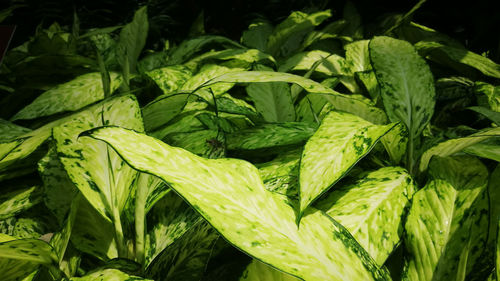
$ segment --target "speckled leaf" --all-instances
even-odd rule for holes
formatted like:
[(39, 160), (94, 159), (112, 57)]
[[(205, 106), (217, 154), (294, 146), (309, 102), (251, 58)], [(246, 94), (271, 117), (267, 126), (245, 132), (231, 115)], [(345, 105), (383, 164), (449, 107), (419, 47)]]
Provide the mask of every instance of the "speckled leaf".
[(484, 75), (500, 79), (500, 65), (496, 63), (488, 58), (472, 52), (464, 48), (447, 46), (437, 42), (422, 41), (415, 44), (415, 46), (419, 53), (431, 60), (441, 63), (461, 71), (462, 69), (460, 65), (471, 67), (479, 71)]
[(276, 57), (287, 57), (295, 51), (299, 49), (301, 46), (302, 41), (307, 34), (314, 29), (314, 27), (320, 24), (331, 16), (330, 10), (327, 10), (309, 14), (297, 11), (292, 12), (284, 21), (277, 25), (268, 39), (267, 44), (267, 51), (272, 55)]
[(486, 95), (490, 107), (493, 111), (500, 112), (500, 86), (494, 86), (490, 84), (483, 82), (476, 82), (474, 86), (474, 91), (478, 93)]
[(146, 270), (146, 276), (157, 281), (165, 281), (169, 280), (176, 281), (183, 281), (200, 280), (203, 275), (209, 259), (211, 255), (213, 246), (219, 236), (215, 230), (205, 220), (199, 220), (195, 225), (188, 229), (188, 231), (163, 250), (151, 263)]
[(158, 86), (162, 90), (165, 95), (171, 95), (183, 85), (192, 75), (191, 71), (187, 67), (180, 65), (174, 66), (169, 66), (152, 70), (153, 71), (146, 72), (146, 75), (150, 77)]
[(241, 40), (242, 44), (249, 47), (257, 49), (263, 52), (267, 52), (267, 42), (269, 37), (273, 31), (273, 26), (269, 22), (261, 20), (262, 21), (255, 22), (249, 25), (248, 29), (243, 32)]
[(354, 115), (346, 113), (331, 111), (323, 120), (320, 126), (316, 132), (308, 141), (305, 146), (301, 159), (299, 171), (300, 197), (300, 213), (302, 214), (310, 204), (339, 180), (362, 158), (369, 153), (378, 140), (392, 128), (395, 124), (387, 125), (374, 125)]
[(43, 199), (46, 206), (54, 215), (60, 225), (62, 225), (69, 211), (75, 196), (78, 192), (78, 190), (69, 177), (62, 164), (57, 157), (57, 152), (55, 146), (51, 146), (46, 154), (38, 163), (38, 170), (44, 185), (44, 193)]
[(213, 100), (212, 99), (212, 94), (217, 97), (223, 94), (233, 87), (235, 83), (221, 83), (214, 85), (214, 82), (210, 86), (211, 92), (209, 92), (207, 88), (199, 89), (215, 78), (227, 73), (235, 72), (243, 70), (242, 68), (231, 68), (219, 65), (212, 64), (208, 64), (202, 67), (200, 71), (193, 76), (183, 85), (179, 91), (185, 93), (191, 93), (196, 91), (196, 94), (204, 98), (209, 101)]
[[(295, 112), (292, 99), (289, 85), (284, 82), (269, 82), (267, 83), (253, 83), (247, 86), (246, 89), (247, 93), (254, 104), (256, 109), (262, 116), (267, 123), (280, 122), (295, 121)], [(262, 66), (257, 68), (257, 70), (273, 70), (270, 68)]]
[[(27, 133), (31, 131), (30, 129), (22, 127), (10, 122), (3, 119), (0, 119), (0, 143), (4, 143), (9, 142), (13, 140), (17, 137)], [(0, 151), (0, 159), (2, 158), (2, 154)]]
[(295, 213), (282, 196), (265, 190), (257, 169), (247, 162), (235, 159), (204, 159), (178, 148), (171, 147), (153, 138), (124, 129), (111, 127), (92, 130), (88, 135), (111, 144), (125, 160), (138, 170), (154, 174), (162, 178), (207, 220), (229, 242), (250, 255), (285, 272), (307, 280), (389, 280), (388, 273), (384, 270), (378, 268), (366, 252), (341, 225), (321, 212), (311, 208), (303, 218), (298, 229)]
[(212, 46), (216, 43), (229, 48), (243, 48), (245, 47), (234, 41), (222, 36), (207, 35), (205, 36), (201, 36), (197, 38), (192, 39), (183, 41), (178, 47), (174, 49), (170, 56), (169, 63), (171, 65), (175, 65), (180, 64), (185, 62), (198, 52), (202, 51), (203, 48), (207, 46)]
[(369, 70), (372, 68), (370, 63), (370, 59), (368, 46), (369, 44), (369, 40), (359, 40), (345, 45), (345, 58), (347, 66), (348, 64), (348, 69), (351, 73)]
[(216, 62), (232, 68), (234, 67), (249, 68), (254, 64), (260, 63), (267, 63), (276, 64), (274, 58), (267, 54), (255, 49), (226, 49), (228, 50), (214, 51), (207, 52), (183, 64), (192, 69), (196, 69), (200, 65), (205, 63)]
[(435, 158), (431, 163), (430, 169), (431, 179), (424, 188), (415, 193), (405, 227), (406, 232), (405, 245), (408, 252), (405, 269), (403, 275), (403, 280), (467, 280), (465, 277), (473, 264), (478, 261), (481, 251), (473, 250), (484, 246), (488, 233), (488, 218), (486, 189), (488, 173), (486, 167), (476, 158), (465, 156), (459, 157)]
[(280, 72), (301, 71), (306, 71), (311, 69), (314, 64), (318, 61), (322, 61), (323, 62), (316, 67), (315, 71), (323, 74), (327, 76), (336, 76), (346, 74), (348, 74), (348, 70), (346, 67), (346, 62), (344, 58), (338, 55), (329, 53), (324, 51), (315, 50), (310, 52), (300, 53), (295, 55), (291, 57), (282, 64), (280, 65), (279, 70)]
[(200, 156), (207, 158), (221, 158), (225, 153), (225, 141), (222, 133), (216, 130), (201, 130), (199, 131), (182, 133), (178, 133), (166, 136), (163, 141), (173, 146), (180, 147)]
[(481, 114), (492, 121), (493, 122), (498, 126), (500, 126), (500, 112), (497, 112), (484, 107), (478, 106), (475, 106), (467, 108)]
[(300, 122), (287, 122), (285, 123), (275, 123), (263, 124), (255, 127), (242, 130), (226, 135), (226, 144), (228, 150), (250, 150), (288, 145), (299, 144), (304, 142), (313, 135), (316, 129), (316, 125), (312, 123)]
[(377, 101), (379, 101), (378, 100), (380, 96), (380, 88), (375, 74), (373, 70), (367, 70), (369, 71), (360, 72), (356, 72), (354, 75), (355, 78), (360, 84), (368, 93), (372, 100)]
[(117, 59), (122, 68), (129, 68), (123, 71), (132, 73), (136, 72), (136, 67), (138, 59), (144, 46), (145, 45), (149, 27), (147, 11), (147, 6), (143, 6), (136, 11), (132, 21), (123, 27), (120, 32), (120, 37), (116, 47)]
[(429, 149), (422, 154), (419, 167), (420, 173), (426, 170), (428, 166), (429, 162), (433, 156), (439, 156), (444, 157), (449, 156), (462, 150), (470, 146), (495, 136), (500, 136), (500, 128), (494, 128), (486, 129), (477, 133), (462, 138), (452, 139), (442, 142), (435, 146)]
[(298, 172), (300, 157), (302, 152), (302, 148), (300, 148), (281, 154), (274, 159), (268, 162), (257, 164), (256, 165), (259, 170), (260, 175), (267, 190), (288, 196), (295, 199), (298, 199)]
[(202, 122), (197, 118), (197, 112), (193, 113), (192, 112), (181, 114), (175, 118), (165, 126), (158, 129), (147, 134), (159, 139), (162, 139), (169, 134), (177, 133), (182, 132), (190, 132), (198, 130), (201, 130), (206, 128)]
[(73, 277), (68, 280), (72, 281), (153, 281), (153, 280), (140, 277), (136, 276), (129, 275), (119, 270), (115, 269), (104, 269), (95, 271), (86, 275), (82, 277)]
[(159, 97), (145, 106), (142, 110), (144, 121), (145, 130), (149, 132), (156, 129), (161, 126), (164, 125), (181, 113), (185, 106), (188, 101), (189, 94), (175, 94), (173, 95), (163, 95)]
[[(27, 260), (20, 260), (1, 257), (0, 260), (0, 274), (3, 280), (26, 280), (25, 277), (29, 276), (32, 272), (36, 271), (40, 264), (36, 262), (34, 262)], [(15, 241), (16, 238), (2, 233), (0, 233), (0, 245), (6, 242)]]
[(100, 212), (103, 217), (117, 222), (117, 216), (122, 212), (129, 197), (132, 183), (136, 175), (136, 171), (123, 162), (118, 155), (101, 142), (89, 139), (83, 139), (77, 138), (81, 132), (96, 127), (110, 124), (122, 126), (139, 131), (143, 131), (140, 109), (134, 96), (122, 96), (109, 101), (94, 111), (89, 110), (82, 113), (72, 121), (55, 128), (53, 134), (60, 160), (72, 181), (92, 205)]
[(381, 95), (387, 115), (392, 122), (402, 121), (407, 126), (409, 133), (409, 139), (415, 139), (429, 122), (434, 112), (435, 96), (434, 80), (431, 72), (424, 59), (418, 55), (412, 45), (408, 42), (388, 37), (380, 36), (371, 40), (369, 44), (370, 57), (381, 91)]
[[(11, 118), (12, 120), (27, 119), (32, 119), (52, 115), (58, 113), (70, 111), (75, 111), (95, 102), (104, 99), (104, 93), (101, 78), (101, 74), (97, 72), (82, 75), (66, 83), (57, 86), (45, 92), (39, 96), (30, 104), (25, 107)], [(110, 88), (112, 92), (118, 88), (122, 82), (121, 76), (116, 73), (110, 73), (110, 77), (111, 81)]]
[(406, 151), (408, 140), (408, 132), (405, 125), (398, 123), (392, 130), (382, 137), (381, 141), (385, 148), (391, 160), (393, 165), (398, 165), (403, 157)]
[(275, 269), (255, 259), (246, 267), (246, 268), (242, 275), (239, 279), (239, 281), (295, 281), (302, 280), (295, 277)]
[(326, 212), (330, 216), (342, 224), (374, 259), (381, 266), (398, 244), (403, 234), (403, 220), (406, 210), (410, 205), (410, 201), (415, 189), (414, 185), (409, 174), (401, 167), (386, 167), (370, 173), (356, 184), (343, 187), (330, 193), (328, 197), (317, 203), (317, 208)]
[(500, 143), (496, 142), (498, 143), (477, 143), (467, 147), (463, 151), (469, 154), (470, 154), (499, 162), (500, 162)]
[(148, 231), (146, 238), (146, 260), (145, 265), (147, 266), (161, 253), (174, 242), (181, 237), (190, 229), (197, 224), (201, 222), (202, 218), (177, 195), (173, 192), (170, 192), (157, 203), (151, 210), (149, 225), (153, 225), (153, 228)]
[(57, 257), (52, 248), (47, 242), (41, 240), (35, 239), (17, 239), (0, 243), (0, 259), (11, 259), (23, 261), (28, 261), (40, 264), (45, 264), (49, 265), (52, 264), (57, 263)]
[(245, 101), (241, 99), (235, 98), (228, 94), (224, 94), (216, 99), (218, 111), (221, 112), (225, 112), (235, 114), (244, 115), (253, 120), (261, 118), (259, 117), (256, 109)]
[(31, 207), (42, 201), (42, 195), (41, 186), (35, 186), (12, 189), (6, 190), (6, 186), (2, 189), (2, 193), (0, 196), (0, 220), (2, 220), (14, 216), (19, 213), (30, 208)]

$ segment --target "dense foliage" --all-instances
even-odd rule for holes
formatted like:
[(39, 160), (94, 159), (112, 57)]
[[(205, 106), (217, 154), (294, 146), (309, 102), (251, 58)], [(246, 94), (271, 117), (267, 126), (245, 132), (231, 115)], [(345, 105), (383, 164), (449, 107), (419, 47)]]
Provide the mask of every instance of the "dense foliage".
[(4, 280), (211, 280), (269, 281), (274, 280), (494, 280), (500, 279), (500, 128), (500, 66), (484, 54), (471, 53), (459, 41), (411, 20), (423, 1), (405, 15), (389, 16), (368, 34), (354, 5), (347, 3), (340, 19), (333, 18), (330, 10), (295, 11), (277, 25), (259, 17), (244, 31), (239, 42), (217, 35), (206, 35), (202, 19), (191, 26), (191, 37), (177, 44), (162, 37), (160, 51), (146, 48), (151, 28), (148, 6), (139, 7), (128, 24), (82, 30), (76, 17), (71, 27), (52, 24), (47, 29), (39, 28), (33, 38), (9, 50), (0, 68), (0, 90), (3, 102), (0, 129), (0, 277)]

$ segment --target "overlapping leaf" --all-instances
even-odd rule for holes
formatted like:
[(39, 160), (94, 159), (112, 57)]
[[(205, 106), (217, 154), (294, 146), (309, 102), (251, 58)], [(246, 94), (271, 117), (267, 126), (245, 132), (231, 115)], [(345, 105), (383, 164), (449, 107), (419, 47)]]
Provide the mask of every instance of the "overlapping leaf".
[(136, 276), (133, 276), (116, 269), (104, 269), (95, 271), (86, 275), (82, 277), (74, 277), (70, 278), (70, 281), (104, 281), (108, 280), (119, 281), (152, 281), (151, 279), (147, 279)]
[(295, 223), (296, 217), (293, 209), (286, 203), (282, 197), (265, 190), (256, 168), (245, 161), (233, 159), (223, 159), (209, 160), (198, 157), (178, 148), (173, 148), (153, 138), (120, 128), (102, 128), (88, 132), (92, 137), (105, 141), (114, 147), (121, 156), (136, 169), (157, 175), (163, 179), (184, 198), (220, 233), (230, 242), (245, 252), (279, 269), (307, 280), (388, 280), (387, 273), (376, 266), (367, 253), (363, 250), (340, 224), (319, 211), (312, 209), (303, 217), (299, 229)]
[(301, 279), (299, 279), (290, 275), (277, 270), (259, 261), (254, 259), (246, 268), (239, 280), (240, 281), (297, 281)]
[[(31, 131), (30, 129), (22, 127), (5, 120), (1, 119), (0, 120), (0, 143), (4, 143), (9, 142), (15, 139), (19, 136), (27, 133)], [(2, 156), (0, 152), (0, 160)]]
[[(132, 22), (124, 26), (120, 32), (120, 37), (116, 47), (116, 50), (118, 61), (125, 73), (131, 72), (132, 73), (136, 72), (137, 61), (146, 42), (149, 26), (147, 12), (147, 6), (143, 6), (135, 12)], [(123, 78), (128, 79), (128, 76)]]
[(33, 206), (42, 201), (41, 192), (41, 186), (21, 187), (15, 188), (11, 188), (7, 190), (3, 189), (2, 191), (7, 193), (0, 195), (0, 220), (2, 220), (14, 216), (18, 213), (23, 211)]
[(152, 70), (145, 74), (152, 79), (158, 86), (162, 90), (165, 95), (169, 95), (173, 94), (177, 90), (190, 78), (192, 74), (190, 70), (186, 67), (178, 65), (180, 66), (169, 66)]
[(319, 128), (306, 144), (302, 156), (300, 164), (300, 175), (299, 179), (300, 187), (300, 213), (303, 213), (306, 208), (316, 199), (346, 174), (351, 168), (355, 164), (369, 152), (380, 138), (390, 130), (394, 125), (374, 125), (356, 116), (347, 113), (335, 112), (330, 112), (323, 120)]

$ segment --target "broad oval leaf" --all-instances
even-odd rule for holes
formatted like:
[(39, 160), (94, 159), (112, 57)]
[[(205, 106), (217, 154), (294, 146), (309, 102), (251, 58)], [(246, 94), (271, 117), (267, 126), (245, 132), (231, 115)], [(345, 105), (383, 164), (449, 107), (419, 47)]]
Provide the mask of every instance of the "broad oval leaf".
[[(32, 119), (52, 115), (58, 113), (70, 111), (75, 111), (95, 102), (104, 99), (104, 94), (100, 72), (95, 72), (82, 75), (66, 83), (57, 86), (45, 92), (38, 97), (30, 104), (25, 107), (13, 116), (11, 120), (28, 119)], [(110, 88), (112, 92), (118, 88), (122, 82), (122, 76), (112, 72), (110, 75)]]
[(486, 195), (486, 189), (488, 172), (482, 163), (475, 158), (464, 156), (460, 157), (434, 158), (431, 163), (430, 172), (432, 178), (424, 188), (415, 193), (405, 227), (406, 232), (405, 243), (408, 252), (406, 264), (402, 280), (464, 280), (471, 266), (477, 261), (482, 252), (473, 249), (483, 247), (488, 231), (484, 231), (484, 227), (488, 228), (488, 211), (483, 211)]
[(362, 158), (371, 150), (378, 140), (392, 128), (395, 124), (385, 125), (375, 125), (356, 116), (346, 113), (331, 111), (323, 120), (320, 126), (314, 135), (310, 138), (306, 144), (301, 158), (299, 171), (300, 197), (300, 215), (316, 199), (339, 180)]
[(378, 268), (368, 255), (341, 225), (318, 210), (311, 209), (303, 218), (299, 229), (295, 223), (296, 218), (294, 210), (286, 203), (283, 197), (265, 190), (256, 168), (247, 162), (235, 159), (204, 159), (178, 148), (172, 148), (158, 140), (135, 132), (119, 128), (110, 127), (93, 130), (87, 133), (92, 137), (107, 142), (129, 163), (138, 170), (154, 174), (162, 178), (207, 220), (220, 233), (231, 243), (250, 255), (281, 270), (306, 280), (389, 280), (387, 271)]
[(406, 210), (410, 205), (410, 201), (414, 192), (415, 188), (410, 176), (402, 167), (386, 167), (370, 173), (356, 184), (345, 186), (333, 191), (328, 197), (318, 203), (316, 207), (342, 224), (353, 236), (370, 254), (378, 264), (382, 265), (398, 244), (403, 234), (403, 220)]

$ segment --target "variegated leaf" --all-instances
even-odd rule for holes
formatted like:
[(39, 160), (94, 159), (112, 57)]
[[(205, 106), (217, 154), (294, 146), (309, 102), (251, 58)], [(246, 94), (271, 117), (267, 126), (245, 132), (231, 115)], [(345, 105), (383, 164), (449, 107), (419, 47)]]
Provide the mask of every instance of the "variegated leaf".
[(348, 64), (348, 69), (351, 73), (364, 71), (372, 69), (370, 62), (369, 50), (368, 46), (369, 44), (369, 40), (359, 40), (345, 45), (345, 59), (347, 66)]
[(175, 118), (165, 126), (158, 129), (149, 133), (149, 135), (159, 139), (162, 139), (169, 134), (185, 132), (189, 132), (206, 129), (205, 125), (197, 118), (198, 112), (191, 112), (187, 113), (181, 114)]
[(337, 76), (347, 74), (349, 74), (349, 71), (346, 66), (346, 62), (344, 58), (338, 55), (319, 50), (315, 50), (310, 52), (300, 53), (295, 55), (286, 60), (283, 64), (280, 65), (279, 70), (281, 72), (302, 71), (306, 71), (311, 69), (316, 62), (321, 61), (321, 63), (316, 67), (315, 71), (323, 74), (327, 76)]
[(464, 152), (480, 157), (493, 160), (499, 162), (500, 162), (500, 144), (498, 141), (495, 143), (477, 143), (469, 146), (463, 150)]
[[(2, 257), (0, 260), (0, 276), (5, 280), (32, 280), (28, 278), (34, 272), (36, 273), (38, 268), (40, 267), (40, 264), (29, 260), (23, 260), (13, 259)], [(0, 245), (2, 245), (6, 242), (15, 241), (15, 237), (0, 233)], [(0, 246), (1, 250), (2, 246)]]
[(424, 152), (420, 158), (419, 171), (422, 172), (426, 170), (432, 157), (437, 156), (444, 157), (449, 156), (462, 150), (470, 146), (480, 142), (496, 136), (500, 136), (500, 128), (497, 127), (484, 130), (462, 138), (452, 139), (442, 142)]
[(127, 274), (119, 270), (115, 269), (103, 269), (101, 270), (95, 271), (86, 275), (82, 277), (73, 277), (68, 280), (73, 281), (111, 281), (109, 280), (116, 281), (153, 281), (153, 280)]
[(146, 75), (152, 79), (158, 86), (162, 90), (165, 95), (170, 95), (176, 92), (192, 75), (191, 71), (187, 67), (180, 65), (170, 66), (156, 69), (146, 72)]
[(148, 132), (152, 131), (166, 124), (175, 117), (182, 112), (184, 108), (188, 101), (189, 94), (174, 94), (172, 95), (163, 95), (157, 98), (143, 107), (142, 112), (143, 113), (145, 130)]
[(47, 264), (45, 265), (57, 264), (57, 257), (53, 249), (47, 242), (37, 239), (6, 239), (6, 236), (2, 233), (3, 237), (2, 238), (3, 242), (0, 242), (0, 259), (10, 259), (22, 261), (27, 261), (40, 264)]
[(419, 57), (412, 45), (405, 41), (395, 39), (388, 37), (380, 36), (371, 40), (369, 44), (370, 57), (381, 91), (381, 95), (387, 115), (392, 122), (402, 121), (408, 128), (410, 141), (412, 142), (414, 138), (418, 137), (433, 115), (435, 102), (435, 91), (433, 77), (431, 71), (423, 58)]
[(483, 94), (487, 97), (488, 101), (490, 107), (493, 111), (500, 112), (500, 86), (496, 86), (483, 82), (476, 82), (474, 86), (474, 91), (478, 93)]
[(295, 277), (275, 269), (255, 259), (246, 267), (246, 268), (239, 280), (240, 281), (295, 281), (302, 280)]
[(226, 135), (227, 150), (251, 150), (289, 145), (299, 144), (304, 142), (313, 135), (316, 128), (315, 124), (302, 122), (288, 122), (284, 123), (274, 123), (265, 124)]
[(146, 42), (149, 27), (147, 10), (147, 6), (143, 6), (137, 10), (134, 14), (133, 20), (122, 28), (120, 32), (120, 36), (116, 46), (116, 52), (118, 63), (121, 65), (126, 81), (127, 86), (129, 82), (127, 73), (135, 73), (136, 71), (137, 61)]
[(185, 133), (178, 133), (167, 136), (163, 141), (173, 146), (180, 147), (200, 156), (213, 159), (223, 157), (225, 154), (225, 140), (222, 133), (216, 130), (202, 130), (198, 131)]
[(233, 68), (235, 67), (240, 68), (250, 68), (253, 64), (262, 63), (269, 63), (274, 64), (276, 63), (273, 57), (256, 49), (226, 49), (228, 50), (214, 51), (207, 52), (189, 61), (184, 64), (190, 68), (195, 69), (199, 65), (213, 61), (221, 61), (218, 63)]
[(302, 152), (302, 148), (300, 148), (281, 154), (271, 161), (255, 165), (259, 170), (260, 175), (267, 190), (281, 194), (296, 199), (298, 198), (298, 172), (300, 157)]
[(215, 230), (205, 220), (200, 220), (190, 228), (180, 237), (162, 251), (151, 263), (146, 270), (146, 276), (157, 281), (165, 281), (169, 280), (182, 281), (200, 280), (203, 275), (209, 259), (211, 255), (214, 244), (219, 236)]
[(332, 192), (329, 196), (318, 203), (316, 207), (342, 224), (374, 259), (381, 266), (398, 244), (403, 234), (403, 220), (406, 210), (410, 205), (410, 201), (415, 190), (414, 185), (409, 174), (403, 169), (399, 167), (387, 167), (368, 173), (364, 178), (354, 185), (344, 186)]
[(484, 246), (488, 233), (488, 216), (486, 190), (488, 172), (482, 163), (476, 158), (465, 156), (460, 157), (434, 158), (431, 162), (430, 170), (431, 180), (424, 188), (415, 193), (405, 227), (406, 232), (405, 243), (408, 252), (406, 264), (402, 280), (469, 280), (465, 278), (475, 263), (479, 262), (481, 251), (474, 250)]
[(263, 52), (267, 52), (267, 42), (269, 37), (273, 31), (273, 26), (268, 22), (263, 20), (259, 20), (249, 25), (247, 30), (243, 31), (241, 40), (242, 44), (252, 48), (255, 48)]
[[(30, 129), (22, 127), (10, 122), (3, 119), (0, 119), (0, 143), (6, 143), (11, 141), (17, 138), (17, 137), (27, 133), (31, 131)], [(0, 151), (0, 159), (2, 158), (2, 154)]]
[(301, 158), (299, 171), (300, 197), (300, 215), (316, 199), (339, 180), (362, 158), (369, 153), (378, 140), (392, 128), (395, 124), (385, 125), (374, 125), (354, 115), (346, 113), (331, 111), (323, 120), (320, 126), (314, 135), (310, 138), (306, 144)]
[(91, 130), (88, 134), (94, 138), (108, 142), (129, 163), (138, 170), (157, 175), (163, 179), (206, 219), (220, 233), (231, 243), (250, 255), (285, 272), (307, 280), (389, 280), (388, 273), (378, 267), (365, 251), (341, 225), (321, 212), (310, 208), (301, 221), (300, 228), (295, 224), (296, 218), (294, 210), (285, 202), (283, 197), (265, 190), (257, 169), (247, 162), (235, 159), (204, 159), (178, 148), (171, 147), (153, 138), (131, 131), (114, 127)]
[[(82, 75), (66, 83), (57, 86), (45, 92), (38, 97), (30, 104), (13, 116), (11, 120), (28, 119), (32, 119), (68, 111), (75, 111), (95, 102), (104, 99), (104, 93), (100, 73), (96, 72)], [(122, 82), (122, 77), (116, 73), (110, 73), (110, 88), (112, 92), (118, 88)]]
[(391, 160), (394, 165), (398, 165), (406, 152), (408, 141), (408, 132), (406, 126), (399, 122), (392, 130), (382, 137), (381, 141), (385, 148)]
[(22, 186), (14, 188), (2, 189), (3, 194), (0, 195), (0, 221), (10, 217), (14, 216), (19, 213), (41, 202), (42, 200), (42, 193), (41, 186), (34, 186), (24, 187)]
[(206, 88), (201, 91), (196, 91), (205, 85), (210, 81), (225, 74), (245, 70), (241, 68), (231, 68), (219, 65), (211, 64), (207, 64), (202, 67), (199, 72), (186, 81), (186, 82), (179, 90), (180, 92), (187, 93), (191, 93), (195, 91), (197, 95), (199, 95), (209, 102), (213, 99), (212, 94), (217, 97), (223, 94), (233, 87), (235, 83), (220, 83), (216, 85), (210, 85), (211, 93)]
[(171, 54), (169, 60), (169, 65), (177, 65), (185, 62), (197, 53), (207, 46), (212, 46), (216, 43), (224, 47), (231, 48), (243, 48), (245, 47), (234, 41), (222, 36), (206, 35), (192, 39), (183, 41)]

